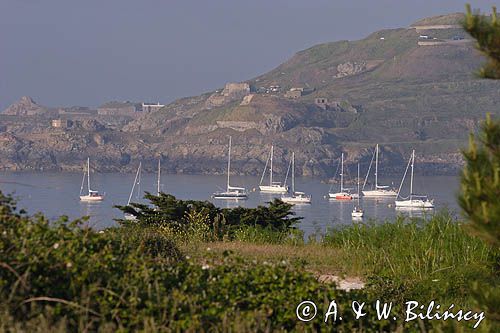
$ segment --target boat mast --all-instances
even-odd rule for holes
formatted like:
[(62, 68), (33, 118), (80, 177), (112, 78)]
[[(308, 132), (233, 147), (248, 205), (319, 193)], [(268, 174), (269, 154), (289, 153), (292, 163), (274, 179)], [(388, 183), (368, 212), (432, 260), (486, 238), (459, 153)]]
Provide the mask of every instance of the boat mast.
[(363, 191), (367, 183), (369, 175), (370, 175), (371, 168), (373, 164), (375, 158), (376, 152), (376, 150), (375, 150), (372, 155), (372, 156), (367, 173), (365, 179), (362, 187)]
[(341, 158), (341, 175), (340, 173), (341, 178), (340, 191), (341, 192), (345, 191), (343, 189), (343, 172), (344, 168), (343, 167), (344, 157), (344, 153), (342, 153)]
[(138, 180), (141, 168), (141, 161), (138, 167), (134, 181), (134, 183), (131, 191), (127, 202), (127, 207), (130, 203), (134, 192), (135, 186), (138, 182)]
[(137, 190), (136, 199), (140, 199), (139, 198), (141, 191), (141, 176), (142, 166), (142, 162), (140, 162), (138, 172), (137, 186)]
[(86, 170), (84, 166), (84, 174), (82, 178), (82, 180), (80, 192), (80, 196), (81, 196), (83, 191), (86, 175)]
[(413, 187), (414, 169), (414, 164), (415, 154), (415, 150), (413, 150), (412, 153), (411, 174), (410, 187), (410, 202), (412, 199), (413, 191)]
[(268, 155), (262, 175), (260, 180), (259, 185), (262, 185), (262, 183), (264, 179), (266, 173), (270, 158), (270, 155)]
[(89, 158), (88, 156), (87, 165), (87, 172), (88, 188), (89, 196), (90, 194), (91, 189), (90, 186), (90, 165)]
[(379, 150), (379, 146), (377, 143), (376, 148), (376, 154), (375, 171), (375, 189), (379, 188), (378, 187), (378, 164)]
[(161, 168), (161, 160), (159, 157), (158, 162), (158, 166), (157, 183), (157, 194), (159, 197), (160, 193), (160, 184), (161, 170), (160, 172)]
[(412, 159), (412, 157), (410, 157), (407, 164), (404, 174), (399, 187), (397, 194), (396, 199), (400, 197), (400, 193), (404, 182), (406, 178), (407, 173), (411, 163)]
[(229, 143), (228, 158), (227, 175), (227, 191), (229, 191), (230, 185), (230, 170), (231, 152), (231, 136), (229, 136)]
[(272, 144), (271, 148), (270, 163), (270, 186), (272, 186), (273, 182), (273, 148), (274, 148)]
[(357, 179), (358, 196), (357, 199), (358, 206), (359, 208), (360, 198), (360, 180), (359, 182), (360, 178), (360, 165), (358, 161), (357, 170), (357, 174), (358, 172)]
[(294, 173), (295, 167), (294, 152), (292, 152), (292, 195), (294, 195), (295, 191), (295, 171)]

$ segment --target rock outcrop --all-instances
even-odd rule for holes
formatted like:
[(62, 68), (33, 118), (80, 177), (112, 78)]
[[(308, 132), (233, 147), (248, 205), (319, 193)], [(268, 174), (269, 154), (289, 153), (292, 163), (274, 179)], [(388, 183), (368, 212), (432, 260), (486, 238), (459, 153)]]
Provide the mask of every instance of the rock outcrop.
[(340, 78), (353, 75), (358, 74), (366, 70), (367, 66), (366, 62), (352, 62), (348, 61), (337, 66), (337, 73), (335, 76), (336, 78)]
[(3, 114), (10, 115), (24, 116), (29, 115), (39, 115), (45, 113), (48, 109), (37, 104), (31, 97), (27, 96), (23, 96), (19, 101), (14, 103), (4, 110)]

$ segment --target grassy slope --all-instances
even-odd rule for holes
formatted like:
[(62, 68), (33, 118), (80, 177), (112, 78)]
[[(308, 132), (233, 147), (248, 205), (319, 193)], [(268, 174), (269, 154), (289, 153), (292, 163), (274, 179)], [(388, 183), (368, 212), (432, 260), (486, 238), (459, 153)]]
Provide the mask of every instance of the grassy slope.
[(224, 252), (229, 251), (253, 263), (276, 262), (287, 261), (298, 265), (318, 276), (325, 274), (351, 278), (360, 278), (368, 284), (367, 288), (386, 297), (403, 298), (414, 297), (418, 300), (438, 299), (442, 302), (454, 302), (464, 305), (469, 304), (469, 285), (472, 280), (492, 283), (494, 278), (490, 264), (492, 259), (490, 249), (478, 240), (468, 236), (455, 219), (447, 214), (439, 214), (427, 224), (416, 220), (411, 223), (403, 220), (381, 224), (354, 226), (331, 232), (318, 242), (310, 242), (306, 244), (294, 241), (282, 241), (266, 242), (252, 238), (226, 242), (211, 242), (194, 245), (191, 243), (183, 246), (183, 250), (202, 263), (209, 258), (220, 258)]

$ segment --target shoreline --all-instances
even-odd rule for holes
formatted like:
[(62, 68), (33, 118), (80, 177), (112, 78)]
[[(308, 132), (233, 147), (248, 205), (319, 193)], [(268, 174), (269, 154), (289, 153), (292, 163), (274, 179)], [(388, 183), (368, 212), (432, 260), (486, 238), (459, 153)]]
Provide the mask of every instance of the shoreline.
[[(0, 172), (13, 173), (22, 173), (27, 172), (38, 173), (61, 173), (70, 174), (83, 172), (83, 165), (82, 167), (36, 168), (0, 168)], [(416, 168), (415, 175), (426, 176), (460, 176), (461, 165), (452, 165), (448, 168), (443, 169), (439, 168), (443, 172), (431, 172), (436, 170), (425, 163), (420, 163), (419, 167)], [(127, 167), (117, 168), (92, 168), (92, 173), (107, 174), (111, 174), (115, 173), (124, 174), (134, 174), (137, 170), (137, 166), (131, 163)], [(185, 172), (173, 171), (172, 168), (162, 167), (162, 172), (171, 175), (184, 175), (207, 176), (222, 176), (226, 175), (225, 170), (214, 172)], [(400, 177), (404, 172), (405, 166), (402, 165), (391, 168), (379, 168), (379, 173), (386, 177)], [(331, 180), (334, 176), (333, 173), (323, 174), (307, 174), (297, 175), (297, 177), (312, 179), (319, 179), (323, 181), (327, 184), (332, 184)], [(143, 164), (143, 172), (149, 174), (153, 174), (157, 172), (155, 168), (157, 164)], [(233, 168), (231, 175), (245, 177), (260, 177), (262, 174), (253, 172), (249, 173), (235, 173)], [(367, 175), (364, 169), (365, 173), (361, 172), (362, 178)], [(336, 168), (332, 167), (333, 171)]]

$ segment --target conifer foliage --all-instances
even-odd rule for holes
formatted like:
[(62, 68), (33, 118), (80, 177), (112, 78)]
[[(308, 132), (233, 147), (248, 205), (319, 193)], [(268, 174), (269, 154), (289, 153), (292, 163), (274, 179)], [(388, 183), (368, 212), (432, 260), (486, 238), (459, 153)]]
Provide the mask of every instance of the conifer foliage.
[(497, 17), (496, 7), (493, 7), (491, 16), (486, 16), (482, 15), (478, 12), (473, 13), (469, 4), (466, 7), (467, 11), (466, 18), (463, 24), (464, 29), (477, 41), (477, 47), (488, 59), (487, 63), (480, 69), (479, 73), (481, 77), (493, 79), (500, 79), (500, 23)]
[(475, 139), (471, 134), (470, 144), (468, 150), (464, 151), (463, 155), (466, 161), (466, 165), (462, 171), (461, 186), (461, 193), (459, 197), (459, 203), (470, 223), (469, 226), (472, 232), (494, 246), (500, 247), (500, 122), (492, 120), (488, 114), (486, 120), (482, 125), (480, 133)]
[[(491, 115), (487, 115), (486, 121), (482, 125), (480, 133), (475, 139), (471, 134), (469, 149), (463, 152), (466, 164), (462, 172), (461, 185), (461, 193), (459, 197), (459, 203), (470, 222), (469, 227), (472, 232), (496, 247), (500, 247), (500, 121), (491, 119)], [(494, 7), (490, 18), (477, 12), (473, 13), (471, 7), (467, 5), (466, 19), (463, 25), (466, 31), (477, 40), (477, 47), (488, 59), (488, 63), (479, 71), (482, 77), (493, 79), (500, 79), (500, 23), (497, 18), (496, 7)]]

